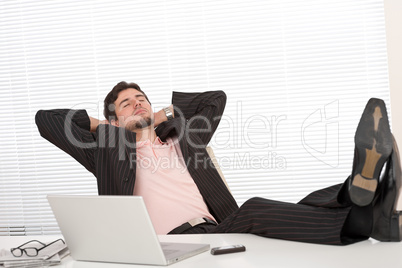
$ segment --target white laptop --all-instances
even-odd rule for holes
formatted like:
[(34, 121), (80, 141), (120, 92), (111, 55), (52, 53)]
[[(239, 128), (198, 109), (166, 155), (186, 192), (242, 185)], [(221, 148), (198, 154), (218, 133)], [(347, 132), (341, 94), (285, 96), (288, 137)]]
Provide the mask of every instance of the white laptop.
[(55, 216), (63, 236), (73, 258), (80, 261), (88, 261), (156, 265), (168, 265), (200, 253), (209, 250), (209, 244), (164, 243), (160, 243), (152, 224), (142, 197), (136, 196), (90, 196), (68, 195), (48, 195), (48, 200)]

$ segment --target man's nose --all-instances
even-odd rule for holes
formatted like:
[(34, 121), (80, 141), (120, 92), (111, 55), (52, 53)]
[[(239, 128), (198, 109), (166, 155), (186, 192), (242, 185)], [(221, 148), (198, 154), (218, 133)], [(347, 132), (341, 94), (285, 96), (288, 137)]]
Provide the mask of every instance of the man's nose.
[(135, 102), (135, 107), (141, 107), (141, 102), (137, 100)]

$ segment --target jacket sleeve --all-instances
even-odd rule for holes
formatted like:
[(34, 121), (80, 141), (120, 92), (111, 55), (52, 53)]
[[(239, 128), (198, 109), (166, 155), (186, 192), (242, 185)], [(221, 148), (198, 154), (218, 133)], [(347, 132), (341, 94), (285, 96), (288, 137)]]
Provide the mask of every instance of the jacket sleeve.
[(97, 147), (97, 143), (94, 135), (90, 131), (90, 120), (86, 111), (82, 110), (54, 109), (56, 110), (39, 110), (36, 114), (35, 121), (41, 136), (74, 158), (88, 170), (93, 173), (95, 172), (94, 163), (94, 152)]
[(222, 91), (207, 91), (209, 92), (197, 93), (191, 93), (173, 92), (172, 102), (174, 106), (175, 117), (185, 117), (187, 124), (187, 131), (194, 133), (201, 139), (203, 144), (208, 144), (219, 124), (226, 104), (226, 94)]

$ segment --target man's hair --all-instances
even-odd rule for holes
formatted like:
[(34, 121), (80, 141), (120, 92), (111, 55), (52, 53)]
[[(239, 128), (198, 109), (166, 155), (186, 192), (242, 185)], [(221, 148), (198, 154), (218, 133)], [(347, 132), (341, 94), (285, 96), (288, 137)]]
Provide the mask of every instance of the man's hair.
[(116, 85), (113, 88), (107, 95), (104, 100), (104, 109), (103, 113), (106, 119), (108, 120), (112, 119), (116, 119), (117, 116), (116, 116), (114, 103), (117, 99), (120, 92), (129, 88), (132, 88), (140, 92), (145, 96), (146, 100), (150, 103), (150, 102), (147, 96), (136, 83), (128, 83), (124, 81), (120, 82)]

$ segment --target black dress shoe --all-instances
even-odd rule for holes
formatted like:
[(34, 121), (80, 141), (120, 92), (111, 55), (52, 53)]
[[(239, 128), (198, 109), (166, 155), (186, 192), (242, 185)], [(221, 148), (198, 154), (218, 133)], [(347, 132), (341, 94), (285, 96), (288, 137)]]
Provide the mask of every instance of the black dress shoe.
[(349, 195), (352, 202), (359, 206), (364, 206), (368, 205), (373, 201), (378, 184), (379, 177), (384, 164), (389, 157), (392, 151), (392, 135), (390, 131), (389, 123), (385, 104), (383, 100), (373, 98), (368, 101), (357, 128), (355, 135), (355, 153), (352, 174), (349, 185)]
[(400, 194), (402, 177), (401, 176), (401, 165), (398, 148), (395, 140), (392, 136), (393, 140), (393, 151), (391, 156), (387, 163), (387, 168), (386, 172), (381, 180), (378, 190), (379, 193), (373, 203), (373, 229), (371, 237), (380, 241), (402, 241), (402, 213), (396, 210), (397, 202)]

